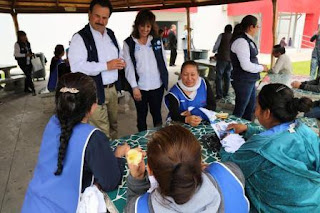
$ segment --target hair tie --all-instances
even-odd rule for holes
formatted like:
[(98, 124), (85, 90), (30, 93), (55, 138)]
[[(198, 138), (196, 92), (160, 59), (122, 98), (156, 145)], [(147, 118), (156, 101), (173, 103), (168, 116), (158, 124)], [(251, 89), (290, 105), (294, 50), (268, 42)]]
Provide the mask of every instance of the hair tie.
[(59, 91), (63, 93), (69, 92), (70, 93), (74, 94), (79, 93), (79, 90), (75, 88), (70, 88), (64, 87), (59, 90)]
[(282, 90), (286, 88), (286, 86), (281, 86), (276, 90), (276, 94), (277, 93)]

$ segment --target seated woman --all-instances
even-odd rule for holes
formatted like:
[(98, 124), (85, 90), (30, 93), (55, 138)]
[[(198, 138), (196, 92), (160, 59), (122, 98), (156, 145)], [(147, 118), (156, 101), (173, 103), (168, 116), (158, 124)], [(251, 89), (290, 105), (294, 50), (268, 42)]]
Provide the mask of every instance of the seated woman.
[(65, 61), (61, 58), (63, 57), (65, 53), (63, 45), (57, 44), (59, 45), (56, 45), (54, 53), (54, 56), (51, 60), (50, 69), (50, 74), (47, 87), (50, 92), (56, 91), (55, 90), (57, 85), (58, 79), (58, 68), (59, 64), (63, 63)]
[(52, 116), (48, 123), (44, 132), (37, 165), (32, 179), (27, 190), (22, 210), (23, 213), (44, 212), (76, 212), (81, 193), (89, 186), (93, 183), (99, 188), (104, 191), (109, 191), (115, 189), (121, 181), (124, 168), (124, 162), (122, 158), (130, 148), (127, 144), (120, 146), (113, 152), (110, 147), (108, 139), (105, 134), (96, 128), (88, 124), (88, 119), (96, 107), (96, 91), (95, 84), (91, 77), (81, 73), (71, 73), (63, 76), (58, 84), (55, 98), (56, 108), (56, 115)]
[(270, 84), (263, 87), (258, 96), (255, 114), (260, 123), (266, 130), (262, 131), (257, 128), (240, 124), (233, 124), (229, 125), (229, 129), (233, 128), (236, 133), (244, 133), (244, 137), (248, 140), (234, 153), (228, 153), (223, 150), (220, 151), (222, 162), (231, 161), (237, 164), (243, 172), (246, 179), (246, 194), (250, 200), (252, 212), (320, 212), (320, 152), (319, 137), (308, 127), (304, 124), (296, 120), (297, 112), (305, 112), (309, 110), (312, 104), (311, 100), (307, 98), (294, 98), (293, 91), (283, 84)]
[(172, 125), (164, 128), (153, 134), (147, 146), (147, 170), (149, 177), (146, 176), (144, 159), (137, 165), (129, 164), (130, 173), (127, 180), (128, 187), (127, 196), (127, 205), (125, 211), (126, 213), (143, 212), (208, 212), (212, 213), (217, 212), (248, 212), (249, 208), (249, 204), (247, 199), (244, 194), (244, 178), (242, 172), (235, 164), (230, 162), (224, 163), (213, 163), (206, 168), (202, 165), (201, 152), (201, 146), (195, 137), (191, 132), (179, 125)]
[[(187, 61), (183, 63), (181, 68), (180, 79), (169, 91), (169, 92), (165, 97), (165, 103), (169, 111), (169, 117), (174, 121), (178, 121), (182, 122), (187, 123), (193, 126), (198, 126), (202, 119), (209, 119), (204, 114), (199, 108), (205, 108), (209, 110), (215, 110), (216, 108), (215, 98), (211, 87), (209, 83), (205, 80), (199, 76), (199, 73), (197, 63), (193, 61)], [(188, 111), (188, 107), (194, 107), (195, 109), (190, 112)]]
[(273, 48), (272, 55), (277, 58), (278, 58), (274, 66), (268, 71), (269, 73), (282, 74), (292, 74), (292, 70), (293, 70), (291, 61), (288, 55), (284, 54), (286, 53), (285, 47), (278, 45), (274, 45)]

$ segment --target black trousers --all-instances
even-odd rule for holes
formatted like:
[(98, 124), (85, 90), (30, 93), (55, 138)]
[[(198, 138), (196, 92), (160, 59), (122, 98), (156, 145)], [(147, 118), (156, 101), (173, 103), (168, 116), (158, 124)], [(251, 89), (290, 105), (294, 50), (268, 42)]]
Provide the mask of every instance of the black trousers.
[(32, 65), (30, 64), (28, 65), (19, 65), (22, 70), (24, 73), (26, 77), (25, 80), (25, 89), (23, 90), (28, 91), (30, 88), (33, 91), (35, 91), (34, 85), (32, 79)]
[[(146, 120), (148, 112), (148, 107), (150, 107), (150, 112), (152, 116), (153, 120), (153, 124), (155, 127), (158, 126), (162, 125), (161, 106), (164, 92), (164, 88), (162, 85), (160, 88), (153, 90), (146, 91), (142, 90), (139, 91), (141, 91), (142, 99), (141, 101), (136, 101), (134, 100), (136, 108), (137, 114), (137, 127), (139, 132), (142, 131), (147, 130), (147, 124)], [(132, 91), (131, 93), (132, 97), (133, 97)]]
[(170, 63), (169, 64), (170, 66), (175, 64), (176, 59), (177, 55), (177, 49), (175, 48), (171, 48), (170, 57)]

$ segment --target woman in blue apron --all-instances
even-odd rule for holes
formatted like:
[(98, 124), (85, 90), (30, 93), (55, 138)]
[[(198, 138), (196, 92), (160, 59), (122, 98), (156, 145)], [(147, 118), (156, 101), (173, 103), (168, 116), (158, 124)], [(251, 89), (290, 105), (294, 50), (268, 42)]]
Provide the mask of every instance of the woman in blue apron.
[(51, 59), (50, 70), (50, 74), (48, 83), (47, 87), (50, 92), (51, 92), (55, 91), (57, 85), (58, 79), (58, 65), (64, 62), (62, 58), (64, 56), (65, 52), (63, 45), (57, 44), (59, 45), (56, 45), (54, 53), (55, 56)]
[[(198, 126), (202, 120), (210, 120), (199, 108), (205, 108), (209, 110), (216, 110), (216, 105), (215, 98), (211, 87), (208, 81), (199, 76), (198, 66), (196, 62), (192, 61), (187, 61), (183, 63), (181, 68), (180, 79), (169, 91), (165, 98), (165, 104), (169, 111), (168, 117), (172, 120), (190, 124), (192, 126)], [(194, 109), (191, 111), (189, 107)]]
[(179, 125), (170, 125), (154, 133), (147, 146), (147, 173), (143, 158), (138, 165), (129, 164), (130, 174), (127, 180), (128, 187), (127, 196), (127, 205), (125, 211), (129, 213), (139, 212), (159, 212), (163, 213), (184, 212), (205, 212), (212, 213), (217, 212), (236, 213), (249, 212), (249, 203), (244, 193), (244, 182), (242, 172), (235, 164), (230, 162), (222, 163), (214, 162), (206, 167), (202, 165), (201, 150), (201, 146), (193, 134), (188, 130)]
[(110, 147), (108, 138), (101, 131), (87, 123), (89, 117), (96, 108), (96, 90), (94, 81), (87, 75), (80, 73), (71, 73), (63, 76), (58, 83), (55, 100), (56, 106), (56, 114), (51, 117), (45, 129), (40, 149), (38, 161), (33, 176), (26, 193), (24, 203), (22, 209), (23, 213), (32, 213), (37, 212), (41, 213), (54, 212), (76, 212), (81, 193), (83, 192), (85, 188), (94, 184), (100, 189), (104, 191), (109, 191), (115, 189), (121, 181), (124, 168), (124, 163), (122, 158), (130, 148), (127, 144), (119, 147), (113, 152)]
[(296, 119), (298, 112), (305, 112), (309, 110), (312, 105), (312, 101), (307, 98), (294, 98), (293, 90), (282, 84), (270, 84), (263, 87), (258, 96), (257, 100), (255, 114), (260, 123), (267, 130), (263, 131), (258, 127), (254, 127), (241, 124), (232, 124), (228, 127), (235, 129), (235, 133), (243, 133), (247, 141), (233, 154), (221, 150), (221, 154), (222, 162), (231, 161), (237, 164), (243, 172), (246, 179), (246, 193), (251, 203), (251, 212), (320, 212), (320, 151), (319, 138), (316, 133), (304, 124)]

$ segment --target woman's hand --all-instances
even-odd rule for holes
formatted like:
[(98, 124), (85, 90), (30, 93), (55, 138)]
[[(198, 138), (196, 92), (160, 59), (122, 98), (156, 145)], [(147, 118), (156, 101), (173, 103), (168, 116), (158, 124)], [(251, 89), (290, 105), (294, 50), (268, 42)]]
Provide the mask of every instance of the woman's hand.
[(199, 116), (191, 115), (192, 116), (187, 116), (185, 119), (185, 123), (187, 123), (194, 127), (198, 126), (202, 120), (203, 119)]
[(144, 157), (146, 156), (146, 152), (144, 150), (143, 152), (141, 148), (135, 148), (140, 152), (142, 152), (142, 158), (139, 164), (138, 165), (130, 164), (128, 162), (128, 166), (130, 171), (131, 176), (137, 179), (143, 179), (145, 175), (145, 170), (146, 170), (145, 166)]
[(297, 81), (293, 81), (291, 84), (292, 87), (295, 88), (300, 88), (301, 82)]
[(188, 117), (186, 116), (191, 116), (192, 115), (190, 111), (187, 110), (183, 112), (179, 115), (183, 116)]
[(236, 124), (232, 123), (234, 124), (229, 124), (227, 128), (227, 130), (229, 130), (234, 129), (235, 133), (240, 134), (238, 133), (242, 133), (246, 131), (247, 131), (248, 128), (247, 125), (243, 124)]
[(269, 70), (268, 66), (266, 65), (262, 65), (263, 67), (263, 72), (268, 72)]
[(138, 87), (134, 87), (136, 88), (133, 88), (133, 96), (136, 102), (137, 101), (141, 101), (142, 99), (142, 95), (140, 89)]
[(130, 146), (126, 143), (125, 143), (122, 145), (117, 146), (117, 147), (114, 153), (115, 157), (120, 158), (125, 156), (130, 149)]

